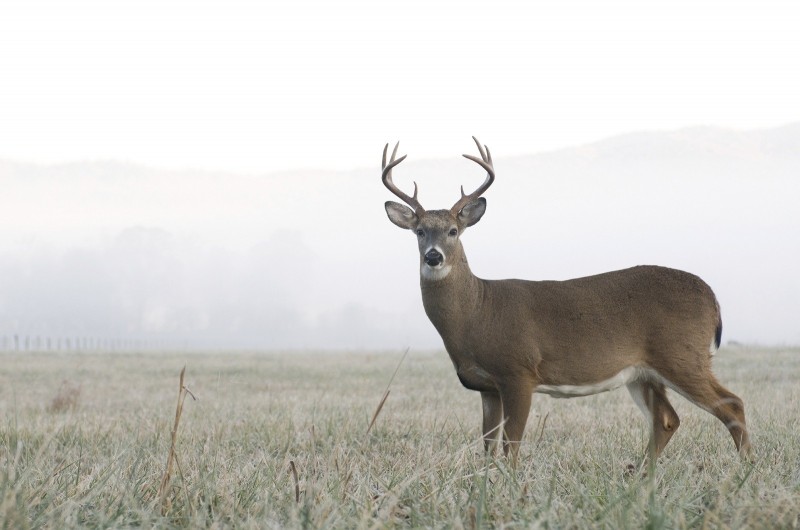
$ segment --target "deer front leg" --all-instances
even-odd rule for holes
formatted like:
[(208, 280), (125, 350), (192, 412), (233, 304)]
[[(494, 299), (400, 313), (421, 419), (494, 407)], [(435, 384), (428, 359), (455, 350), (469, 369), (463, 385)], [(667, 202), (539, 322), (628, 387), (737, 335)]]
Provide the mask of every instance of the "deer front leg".
[(481, 392), (482, 405), (483, 411), (483, 421), (482, 430), (485, 449), (488, 453), (493, 454), (496, 447), (502, 439), (503, 406), (500, 396), (497, 392)]
[(504, 454), (512, 458), (512, 462), (516, 465), (520, 442), (522, 438), (530, 410), (533, 390), (533, 385), (526, 381), (516, 381), (499, 386), (503, 413), (505, 417), (504, 434)]

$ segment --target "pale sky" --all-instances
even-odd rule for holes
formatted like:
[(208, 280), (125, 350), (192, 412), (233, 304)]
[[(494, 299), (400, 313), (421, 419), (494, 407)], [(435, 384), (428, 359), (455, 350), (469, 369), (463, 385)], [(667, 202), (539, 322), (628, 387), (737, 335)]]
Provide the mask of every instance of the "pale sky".
[(296, 168), (346, 169), (378, 166), (382, 143), (399, 140), (412, 158), (458, 156), (475, 134), (503, 155), (530, 153), (593, 141), (629, 131), (716, 125), (742, 129), (773, 126), (800, 120), (800, 3), (793, 1), (529, 1), (459, 2), (310, 1), (66, 1), (6, 0), (0, 6), (0, 158), (41, 162), (117, 159), (168, 168), (183, 167), (259, 172)]

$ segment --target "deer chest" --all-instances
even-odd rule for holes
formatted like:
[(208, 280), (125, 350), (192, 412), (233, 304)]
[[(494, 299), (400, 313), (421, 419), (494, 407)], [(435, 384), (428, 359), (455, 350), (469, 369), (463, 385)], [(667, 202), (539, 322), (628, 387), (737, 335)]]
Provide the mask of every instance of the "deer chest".
[(457, 375), (461, 383), (465, 388), (476, 391), (494, 391), (497, 389), (493, 376), (467, 355), (462, 355), (457, 357), (451, 354), (450, 356), (454, 366)]

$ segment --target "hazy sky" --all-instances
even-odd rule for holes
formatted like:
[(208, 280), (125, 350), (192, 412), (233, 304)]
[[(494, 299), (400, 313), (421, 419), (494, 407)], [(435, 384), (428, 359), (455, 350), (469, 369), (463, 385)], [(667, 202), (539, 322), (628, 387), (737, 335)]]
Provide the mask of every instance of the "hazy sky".
[(262, 171), (296, 168), (345, 169), (377, 165), (381, 144), (401, 138), (411, 158), (458, 155), (471, 134), (476, 134), (504, 155), (545, 150), (581, 143), (632, 130), (665, 129), (704, 124), (744, 128), (771, 126), (800, 120), (800, 3), (793, 1), (636, 1), (459, 2), (310, 1), (66, 1), (10, 0), (0, 4), (0, 158), (42, 162), (112, 158), (160, 166)]
[[(150, 334), (181, 339), (196, 332), (209, 340), (296, 347), (440, 345), (420, 306), (414, 240), (387, 222), (382, 203), (392, 197), (378, 182), (382, 144), (399, 140), (410, 159), (397, 174), (401, 186), (419, 179), (422, 203), (433, 208), (451, 205), (460, 183), (475, 187), (484, 173), (458, 155), (473, 151), (472, 134), (489, 144), (503, 171), (503, 185), (492, 189), (490, 215), (468, 236), (475, 272), (486, 277), (567, 278), (646, 262), (686, 268), (710, 280), (725, 308), (727, 339), (797, 343), (797, 263), (796, 157), (770, 148), (796, 144), (796, 125), (768, 133), (736, 134), (724, 129), (694, 129), (659, 135), (635, 135), (603, 144), (609, 160), (592, 159), (594, 147), (538, 157), (515, 156), (588, 143), (624, 133), (708, 125), (747, 130), (800, 122), (800, 2), (764, 0), (726, 1), (370, 1), (3, 0), (0, 4), (0, 162), (122, 161), (47, 167), (2, 163), (0, 206), (0, 334)], [(342, 170), (249, 175), (292, 169)], [(219, 169), (211, 174), (163, 169)]]

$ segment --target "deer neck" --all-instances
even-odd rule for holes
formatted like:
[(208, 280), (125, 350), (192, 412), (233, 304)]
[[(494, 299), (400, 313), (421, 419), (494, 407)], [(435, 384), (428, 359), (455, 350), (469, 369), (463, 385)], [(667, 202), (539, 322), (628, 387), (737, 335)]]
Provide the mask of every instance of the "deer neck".
[[(447, 343), (446, 336), (452, 333), (459, 333), (477, 313), (483, 300), (483, 282), (472, 273), (462, 247), (459, 246), (459, 251), (453, 258), (450, 264), (452, 268), (445, 277), (437, 280), (428, 279), (425, 274), (421, 274), (421, 289), (424, 308), (429, 318)], [(424, 266), (421, 261), (420, 267)]]

